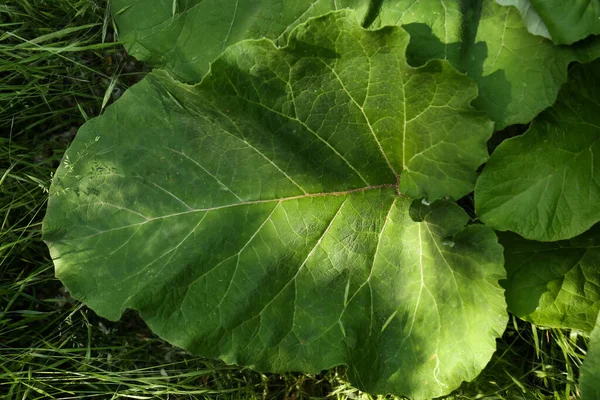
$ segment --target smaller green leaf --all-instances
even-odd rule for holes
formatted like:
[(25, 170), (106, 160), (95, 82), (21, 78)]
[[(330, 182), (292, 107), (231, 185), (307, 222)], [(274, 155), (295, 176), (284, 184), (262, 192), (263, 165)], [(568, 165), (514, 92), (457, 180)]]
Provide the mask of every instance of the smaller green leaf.
[(540, 115), (524, 135), (505, 141), (496, 149), (477, 182), (475, 193), (476, 211), (482, 221), (501, 231), (511, 230), (528, 239), (546, 241), (561, 240), (571, 238), (584, 232), (600, 220), (600, 123), (600, 60), (591, 63), (574, 67), (568, 84), (564, 86), (555, 105)]
[(499, 233), (499, 239), (504, 248), (505, 262), (507, 273), (507, 280), (502, 284), (506, 289), (507, 303), (510, 311), (520, 317), (539, 325), (561, 328), (577, 329), (588, 332), (592, 331), (600, 306), (600, 242), (600, 224), (588, 232), (571, 240), (550, 243), (526, 240), (513, 233)]
[(592, 35), (600, 34), (600, 0), (529, 0), (544, 21), (551, 35), (553, 41), (558, 44), (571, 44)]
[(496, 2), (504, 6), (515, 6), (521, 14), (529, 32), (552, 40), (557, 44), (570, 44), (583, 39), (591, 35), (600, 34), (600, 0), (572, 0), (568, 1), (560, 0), (496, 0)]
[(596, 400), (600, 398), (600, 317), (599, 315), (594, 329), (591, 335), (587, 355), (581, 369), (580, 381), (581, 395), (581, 400)]

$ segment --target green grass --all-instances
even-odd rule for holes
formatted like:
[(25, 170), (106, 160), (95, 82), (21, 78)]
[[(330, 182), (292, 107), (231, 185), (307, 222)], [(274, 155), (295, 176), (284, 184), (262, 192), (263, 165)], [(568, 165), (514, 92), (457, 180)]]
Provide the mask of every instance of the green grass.
[[(114, 40), (112, 25), (105, 0), (9, 0), (0, 3), (0, 399), (130, 398), (135, 399), (301, 399), (318, 398), (341, 399), (373, 399), (347, 383), (343, 367), (319, 375), (285, 374), (263, 374), (194, 356), (171, 346), (153, 335), (134, 312), (129, 312), (118, 322), (107, 322), (70, 298), (53, 275), (53, 267), (46, 248), (39, 235), (51, 176), (78, 127), (97, 114), (129, 86), (141, 78), (146, 69), (129, 58)], [(478, 379), (461, 387), (450, 399), (569, 399), (578, 397), (577, 375), (585, 352), (585, 338), (578, 334), (557, 330), (543, 330), (513, 317), (491, 362)]]

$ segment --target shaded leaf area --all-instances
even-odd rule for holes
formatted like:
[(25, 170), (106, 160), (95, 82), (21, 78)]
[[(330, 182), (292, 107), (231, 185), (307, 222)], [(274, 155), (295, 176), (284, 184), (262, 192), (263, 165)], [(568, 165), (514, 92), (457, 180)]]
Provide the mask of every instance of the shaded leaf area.
[(581, 369), (580, 383), (582, 400), (594, 400), (600, 398), (600, 315), (591, 334), (586, 357)]
[[(405, 26), (412, 38), (408, 52), (411, 65), (421, 65), (429, 59), (448, 59), (457, 68), (467, 74), (477, 82), (480, 94), (473, 104), (477, 109), (485, 111), (496, 123), (496, 130), (504, 129), (507, 125), (528, 123), (540, 112), (553, 104), (561, 87), (567, 80), (567, 67), (573, 61), (588, 62), (600, 56), (600, 38), (592, 38), (572, 46), (556, 46), (542, 37), (529, 33), (517, 9), (513, 7), (502, 7), (492, 0), (482, 0), (480, 12), (465, 19), (460, 31), (472, 34), (464, 36), (449, 35), (445, 23), (441, 28), (426, 22), (427, 18), (421, 18), (419, 23)], [(424, 7), (431, 7), (430, 3), (425, 3)], [(440, 5), (440, 13), (444, 10)]]
[(433, 197), (469, 192), (477, 165), (484, 160), (492, 123), (467, 106), (476, 93), (475, 85), (444, 62), (433, 62), (418, 70), (407, 66), (403, 54), (409, 37), (400, 27), (366, 32), (345, 12), (314, 20), (294, 31), (286, 48), (278, 49), (269, 41), (245, 42), (231, 48), (213, 65), (219, 66), (196, 87), (178, 83), (163, 72), (154, 72), (130, 90), (101, 117), (86, 123), (71, 146), (54, 180), (43, 230), (60, 278), (73, 294), (106, 318), (117, 319), (126, 308), (138, 309), (153, 331), (174, 344), (197, 353), (262, 370), (315, 372), (344, 363), (352, 380), (359, 387), (375, 393), (391, 392), (422, 399), (443, 395), (476, 376), (490, 359), (507, 321), (505, 300), (498, 280), (504, 278), (502, 249), (492, 229), (480, 225), (465, 227), (470, 217), (454, 203), (443, 201), (427, 206), (417, 200), (414, 205), (399, 189), (420, 197), (421, 189)]
[[(511, 3), (517, 6), (522, 14), (531, 32), (550, 38), (557, 44), (571, 44), (592, 35), (600, 35), (600, 0), (573, 0), (569, 1), (557, 0), (496, 0), (501, 4), (507, 5)], [(543, 34), (543, 25), (548, 35)]]
[[(500, 131), (495, 131), (491, 138), (488, 141), (488, 151), (490, 154), (504, 141), (510, 138), (522, 135), (530, 128), (530, 124), (525, 125), (511, 125)], [(474, 213), (474, 207), (473, 210)]]
[(213, 0), (180, 2), (173, 12), (171, 2), (155, 1), (117, 0), (112, 8), (122, 39), (129, 44), (127, 49), (137, 57), (169, 70), (177, 78), (187, 82), (198, 82), (208, 69), (209, 63), (229, 45), (244, 39), (265, 37), (282, 41), (293, 27), (309, 18), (342, 8), (353, 8), (361, 20), (373, 28), (389, 25), (405, 25), (412, 36), (411, 62), (420, 65), (431, 59), (448, 59), (456, 67), (477, 81), (480, 95), (473, 105), (486, 112), (497, 124), (495, 128), (500, 129), (512, 124), (529, 122), (540, 112), (553, 104), (560, 87), (567, 79), (567, 67), (571, 61), (589, 62), (600, 55), (600, 39), (593, 38), (570, 47), (553, 45), (551, 41), (531, 34), (515, 7), (502, 7), (493, 0), (447, 2), (439, 0), (432, 1), (392, 0), (383, 2), (360, 0), (279, 1)]
[(584, 232), (600, 220), (600, 184), (597, 178), (600, 174), (600, 115), (598, 111), (600, 99), (600, 60), (589, 64), (573, 66), (569, 82), (562, 90), (556, 104), (538, 117), (524, 135), (507, 140), (498, 146), (479, 178), (475, 192), (476, 209), (481, 220), (498, 230), (510, 230), (532, 240), (551, 241), (571, 238)]
[(571, 240), (555, 242), (537, 242), (524, 239), (514, 233), (499, 233), (499, 239), (505, 250), (505, 265), (507, 272), (507, 280), (502, 284), (506, 289), (506, 295), (509, 311), (522, 318), (542, 326), (574, 329), (589, 332), (593, 329), (600, 306), (600, 242), (600, 226), (596, 226), (589, 231)]

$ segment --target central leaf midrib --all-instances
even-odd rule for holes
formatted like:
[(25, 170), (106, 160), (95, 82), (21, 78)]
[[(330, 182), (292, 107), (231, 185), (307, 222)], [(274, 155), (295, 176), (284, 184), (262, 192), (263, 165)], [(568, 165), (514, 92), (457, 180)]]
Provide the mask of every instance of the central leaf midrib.
[(123, 207), (104, 202), (99, 202), (91, 203), (88, 205), (101, 204), (119, 208), (139, 215), (146, 220), (144, 221), (104, 231), (100, 231), (88, 236), (75, 238), (71, 240), (83, 240), (113, 231), (139, 226), (153, 221), (175, 217), (196, 213), (205, 212), (207, 213), (213, 211), (241, 206), (258, 204), (279, 203), (307, 198), (313, 198), (333, 196), (345, 196), (353, 194), (375, 190), (388, 189), (395, 189), (397, 196), (407, 196), (399, 192), (398, 184), (383, 184), (381, 185), (371, 186), (343, 191), (319, 193), (311, 193), (300, 195), (281, 198), (258, 200), (254, 200), (205, 208), (198, 208), (186, 211), (175, 213), (154, 217), (148, 217), (133, 210)]

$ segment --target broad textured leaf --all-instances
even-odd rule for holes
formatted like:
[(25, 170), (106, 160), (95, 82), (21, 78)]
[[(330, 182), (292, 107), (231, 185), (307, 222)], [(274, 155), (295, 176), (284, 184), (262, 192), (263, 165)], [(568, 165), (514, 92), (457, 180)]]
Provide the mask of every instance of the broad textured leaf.
[(586, 65), (578, 65), (572, 69), (569, 83), (563, 88), (555, 105), (537, 118), (527, 132), (522, 136), (506, 140), (496, 149), (478, 180), (475, 192), (476, 209), (481, 220), (499, 230), (511, 230), (529, 239), (547, 241), (567, 239), (583, 233), (600, 220), (600, 98), (600, 60)]
[(551, 327), (576, 329), (589, 332), (593, 329), (600, 306), (600, 224), (582, 235), (570, 240), (549, 243), (526, 240), (513, 233), (499, 233), (500, 243), (504, 246), (505, 264), (508, 279), (504, 283), (509, 311), (536, 324)]
[(600, 398), (600, 316), (599, 316), (594, 329), (591, 335), (586, 357), (581, 368), (580, 382), (581, 396), (581, 400), (596, 400)]
[[(600, 0), (517, 0), (522, 3), (527, 3), (535, 8), (536, 12), (542, 19), (550, 34), (553, 41), (558, 44), (570, 44), (583, 39), (591, 35), (596, 35), (600, 34)], [(536, 24), (533, 20), (527, 21)]]
[(549, 31), (541, 17), (531, 3), (530, 0), (496, 0), (497, 3), (504, 6), (514, 6), (519, 10), (527, 28), (530, 33), (550, 39), (552, 39)]
[(344, 12), (312, 21), (292, 32), (289, 46), (279, 50), (270, 41), (245, 42), (230, 48), (213, 65), (213, 71), (197, 87), (178, 83), (162, 72), (152, 73), (78, 133), (53, 181), (43, 230), (60, 278), (72, 293), (106, 318), (117, 319), (126, 308), (138, 309), (156, 334), (190, 351), (263, 370), (316, 372), (340, 364), (347, 364), (352, 381), (363, 389), (380, 393), (393, 392), (421, 400), (441, 395), (476, 376), (488, 362), (506, 323), (506, 306), (499, 280), (505, 278), (502, 250), (492, 229), (479, 225), (466, 227), (469, 217), (454, 203), (438, 202), (429, 207), (399, 194), (396, 175), (406, 164), (411, 170), (400, 186), (419, 195), (424, 188), (469, 191), (467, 183), (482, 155), (472, 158), (490, 134), (491, 123), (467, 107), (476, 86), (444, 62), (433, 62), (420, 70), (407, 67), (403, 54), (409, 36), (398, 27), (366, 32)]
[[(178, 1), (174, 12), (171, 1), (155, 0), (115, 0), (113, 9), (122, 40), (130, 43), (128, 48), (135, 56), (167, 69), (185, 82), (198, 82), (207, 70), (209, 63), (229, 45), (246, 38), (262, 38), (281, 39), (295, 26), (311, 17), (345, 7), (355, 9), (365, 23), (374, 28), (389, 25), (406, 25), (413, 38), (414, 61), (421, 64), (432, 58), (444, 58), (477, 81), (481, 95), (473, 104), (497, 122), (497, 130), (512, 124), (530, 122), (539, 112), (552, 105), (561, 86), (566, 81), (568, 64), (575, 60), (585, 62), (600, 56), (600, 39), (589, 40), (572, 47), (555, 46), (548, 40), (530, 34), (517, 9), (498, 5), (494, 0), (430, 1), (398, 0), (377, 1), (357, 0), (198, 0)], [(468, 13), (463, 25), (462, 12)]]

